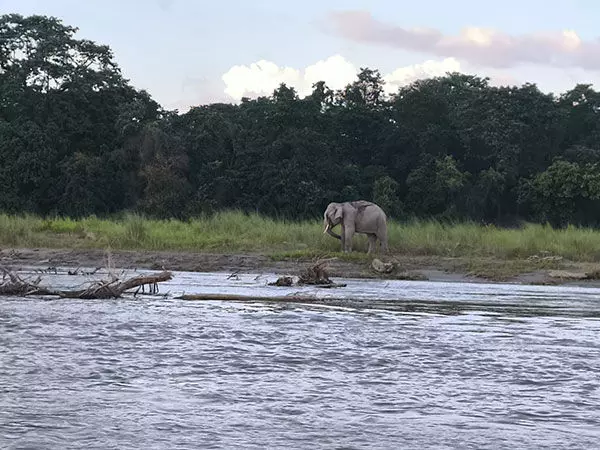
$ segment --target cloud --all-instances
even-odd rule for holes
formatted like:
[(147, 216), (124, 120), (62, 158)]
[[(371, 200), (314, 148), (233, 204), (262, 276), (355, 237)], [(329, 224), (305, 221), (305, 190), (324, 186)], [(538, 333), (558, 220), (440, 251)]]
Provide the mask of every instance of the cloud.
[(311, 94), (313, 84), (319, 81), (325, 81), (328, 86), (333, 89), (341, 89), (354, 80), (358, 71), (356, 67), (340, 55), (335, 55), (307, 67), (303, 71), (290, 67), (281, 67), (273, 62), (265, 60), (261, 60), (248, 65), (237, 65), (230, 68), (222, 77), (225, 86), (225, 93), (235, 100), (239, 100), (244, 96), (269, 95), (282, 83), (295, 88), (300, 96)]
[(506, 68), (524, 64), (539, 64), (560, 67), (578, 67), (595, 70), (600, 70), (600, 39), (585, 42), (572, 30), (565, 30), (561, 32), (512, 35), (493, 29), (474, 27), (464, 27), (458, 35), (444, 35), (441, 31), (430, 28), (405, 28), (380, 21), (365, 11), (340, 11), (329, 14), (327, 22), (335, 34), (356, 42), (384, 45), (410, 51), (426, 52), (441, 57), (451, 57), (465, 60), (471, 63), (496, 68)]
[(296, 85), (300, 79), (300, 75), (299, 71), (290, 67), (280, 67), (271, 61), (261, 60), (247, 66), (243, 65), (237, 65), (230, 68), (222, 77), (222, 79), (226, 86), (225, 93), (235, 99), (240, 99), (249, 93), (262, 94), (271, 94), (274, 89), (281, 83), (285, 83), (288, 85)]
[(383, 77), (386, 84), (386, 92), (391, 93), (395, 93), (400, 87), (405, 86), (419, 79), (429, 78), (443, 76), (450, 72), (461, 72), (461, 65), (459, 61), (454, 58), (447, 58), (441, 61), (429, 60), (421, 64), (416, 64), (398, 68)]
[[(264, 95), (269, 96), (282, 83), (295, 88), (299, 96), (303, 97), (312, 93), (314, 83), (324, 80), (328, 87), (334, 90), (342, 89), (356, 80), (359, 71), (355, 65), (340, 55), (335, 55), (319, 61), (303, 69), (298, 69), (290, 67), (281, 67), (272, 61), (261, 60), (249, 65), (237, 65), (232, 67), (221, 77), (225, 84), (225, 94), (236, 102), (245, 96), (251, 98)], [(384, 84), (384, 91), (388, 94), (396, 93), (398, 89), (420, 79), (445, 76), (446, 74), (455, 72), (477, 74), (489, 77), (491, 85), (515, 85), (519, 84), (513, 75), (503, 70), (487, 69), (484, 75), (476, 67), (466, 66), (455, 58), (446, 58), (441, 60), (428, 60), (422, 63), (399, 67), (386, 74), (382, 74)]]
[(325, 81), (328, 87), (335, 90), (344, 88), (348, 84), (354, 81), (358, 72), (357, 67), (339, 55), (335, 55), (325, 60), (321, 60), (314, 64), (307, 67), (304, 71), (304, 79), (308, 85), (303, 89), (309, 89), (312, 93), (312, 85), (320, 81)]

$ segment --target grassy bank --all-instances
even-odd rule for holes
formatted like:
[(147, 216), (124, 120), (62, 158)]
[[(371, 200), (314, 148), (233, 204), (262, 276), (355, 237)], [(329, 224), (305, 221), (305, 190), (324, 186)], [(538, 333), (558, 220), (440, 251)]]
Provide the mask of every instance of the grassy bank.
[[(298, 257), (320, 255), (339, 251), (339, 241), (323, 234), (321, 220), (294, 222), (278, 221), (256, 215), (248, 215), (238, 212), (222, 212), (211, 217), (199, 218), (188, 221), (164, 220), (151, 220), (135, 215), (126, 215), (118, 219), (101, 219), (94, 217), (77, 220), (66, 218), (43, 219), (35, 216), (0, 215), (0, 245), (4, 247), (96, 248), (148, 250), (173, 250), (219, 252), (261, 252), (277, 257)], [(390, 222), (389, 227), (390, 247), (393, 253), (418, 256), (464, 257), (492, 257), (500, 259), (520, 259), (535, 255), (558, 255), (574, 261), (600, 261), (600, 231), (571, 227), (559, 231), (548, 226), (530, 224), (520, 229), (502, 229), (470, 223), (444, 224), (432, 221), (421, 222), (415, 221), (408, 223)], [(365, 251), (367, 245), (365, 235), (356, 235), (355, 248)], [(347, 258), (363, 258), (363, 254), (352, 254)]]

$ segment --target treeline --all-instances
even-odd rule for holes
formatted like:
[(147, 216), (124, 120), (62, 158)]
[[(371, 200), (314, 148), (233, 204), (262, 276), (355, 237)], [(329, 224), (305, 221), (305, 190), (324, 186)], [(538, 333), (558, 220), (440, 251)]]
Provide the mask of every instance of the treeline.
[(589, 85), (578, 85), (562, 95), (544, 94), (533, 84), (508, 87), (491, 87), (486, 78), (455, 73), (410, 84), (389, 97), (384, 94), (382, 77), (377, 70), (362, 68), (355, 82), (336, 92), (317, 82), (311, 95), (300, 99), (294, 89), (283, 84), (270, 96), (244, 100), (239, 104), (213, 104), (196, 107), (184, 114), (164, 110), (148, 93), (134, 88), (124, 79), (108, 47), (74, 37), (77, 30), (49, 16), (0, 15), (0, 211), (49, 215), (104, 215), (125, 211), (139, 211), (151, 216), (184, 218), (201, 213), (233, 208), (286, 218), (306, 218), (320, 216), (328, 202), (365, 198), (381, 204), (394, 219), (416, 216), (503, 223), (524, 220), (565, 224), (600, 225), (600, 94)]

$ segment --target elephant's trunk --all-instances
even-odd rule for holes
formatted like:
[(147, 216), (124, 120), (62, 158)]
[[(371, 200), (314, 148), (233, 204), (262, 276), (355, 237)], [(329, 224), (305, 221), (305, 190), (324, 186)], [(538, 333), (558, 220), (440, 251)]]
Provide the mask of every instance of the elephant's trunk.
[(324, 235), (326, 233), (333, 237), (341, 240), (341, 236), (332, 231), (330, 222), (328, 221), (326, 221), (326, 226), (324, 232), (323, 230)]

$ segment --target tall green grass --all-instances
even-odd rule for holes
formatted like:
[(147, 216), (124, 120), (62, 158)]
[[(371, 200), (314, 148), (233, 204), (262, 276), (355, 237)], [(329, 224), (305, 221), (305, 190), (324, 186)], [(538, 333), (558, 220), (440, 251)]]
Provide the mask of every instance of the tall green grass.
[[(42, 218), (31, 215), (12, 215), (0, 214), (0, 245), (6, 247), (96, 248), (222, 252), (259, 252), (290, 257), (312, 256), (339, 251), (340, 242), (323, 234), (322, 222), (318, 219), (298, 222), (272, 219), (254, 214), (247, 214), (237, 211), (227, 211), (186, 221), (149, 219), (135, 214), (126, 214), (110, 219), (91, 217), (76, 220), (64, 217)], [(556, 255), (576, 261), (600, 261), (600, 231), (584, 228), (570, 227), (558, 230), (546, 225), (528, 224), (519, 229), (504, 229), (471, 223), (442, 223), (434, 221), (413, 221), (405, 223), (389, 222), (389, 241), (392, 252), (400, 254), (451, 257), (495, 257), (505, 259), (525, 258), (534, 255)], [(364, 235), (355, 235), (354, 248), (362, 251), (366, 250), (367, 240)]]
[(534, 256), (559, 256), (578, 261), (595, 261), (600, 259), (600, 230), (570, 226), (564, 229), (555, 229), (548, 225), (528, 224), (518, 229), (507, 229), (470, 223), (445, 224), (433, 221), (415, 221), (405, 224), (391, 224), (390, 239), (396, 251), (401, 253), (455, 257), (456, 256), (491, 256), (504, 259), (523, 258)]

